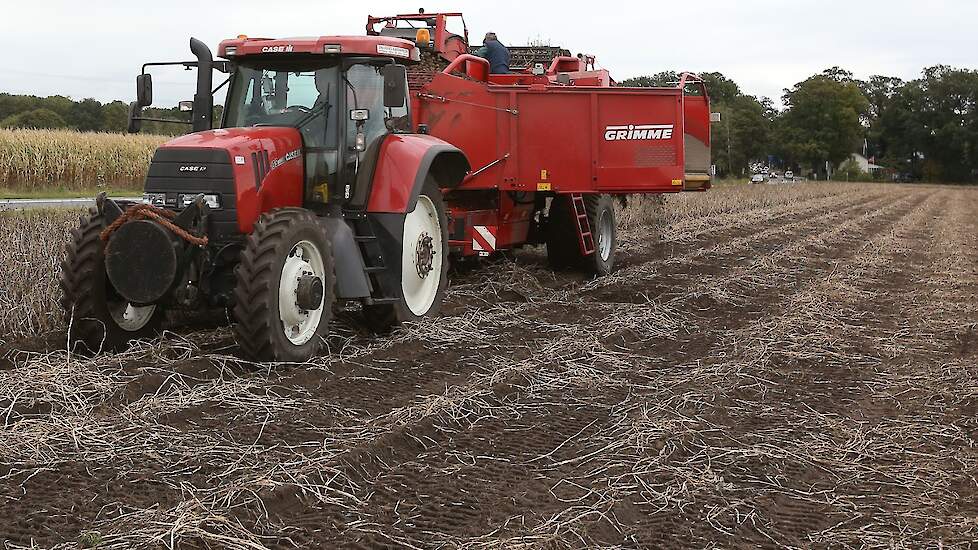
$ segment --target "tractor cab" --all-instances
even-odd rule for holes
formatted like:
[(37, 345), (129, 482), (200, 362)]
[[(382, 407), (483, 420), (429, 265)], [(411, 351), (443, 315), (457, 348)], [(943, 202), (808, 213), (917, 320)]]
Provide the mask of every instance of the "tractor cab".
[[(194, 134), (174, 141), (164, 147), (199, 146), (205, 136), (211, 147), (223, 141), (248, 144), (242, 149), (229, 149), (235, 161), (251, 169), (255, 194), (261, 194), (264, 185), (277, 186), (278, 179), (268, 177), (276, 168), (301, 157), (303, 180), (301, 194), (304, 205), (334, 204), (361, 209), (365, 203), (364, 193), (356, 194), (358, 168), (371, 163), (367, 157), (376, 154), (376, 146), (386, 134), (411, 131), (405, 63), (414, 63), (420, 56), (414, 43), (392, 37), (327, 37), (281, 39), (239, 37), (221, 42), (217, 54), (228, 61), (213, 62), (205, 45), (195, 50), (199, 61), (183, 63), (198, 68), (198, 94), (189, 110), (208, 109), (213, 103), (213, 95), (202, 97), (201, 90), (210, 90), (211, 71), (206, 68), (213, 65), (227, 72), (227, 94), (220, 129), (250, 129), (250, 133), (212, 131), (204, 136)], [(142, 102), (137, 102), (132, 111), (137, 131), (141, 116)], [(193, 125), (196, 132), (212, 130), (208, 125)], [(210, 122), (210, 116), (201, 116), (202, 121)], [(151, 86), (151, 79), (138, 86)], [(150, 189), (151, 181), (147, 193), (167, 190)], [(142, 95), (151, 99), (152, 91)], [(280, 184), (295, 186), (294, 181)], [(280, 194), (269, 188), (269, 194)]]

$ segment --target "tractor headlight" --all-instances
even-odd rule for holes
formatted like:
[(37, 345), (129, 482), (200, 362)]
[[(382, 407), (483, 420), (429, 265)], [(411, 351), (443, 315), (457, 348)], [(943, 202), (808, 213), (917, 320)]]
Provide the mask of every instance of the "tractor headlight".
[[(221, 205), (220, 196), (216, 194), (204, 194), (203, 197), (206, 204), (212, 209), (220, 209)], [(182, 208), (185, 208), (194, 203), (198, 194), (182, 194), (179, 198), (179, 203)]]
[(155, 206), (164, 207), (166, 202), (166, 193), (144, 193), (142, 198), (142, 202)]

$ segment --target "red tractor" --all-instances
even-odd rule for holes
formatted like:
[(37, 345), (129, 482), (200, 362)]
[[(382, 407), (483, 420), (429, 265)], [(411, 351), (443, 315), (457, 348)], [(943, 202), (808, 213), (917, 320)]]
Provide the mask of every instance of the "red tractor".
[[(180, 106), (191, 113), (192, 132), (158, 148), (149, 169), (143, 202), (132, 205), (100, 196), (93, 214), (74, 232), (62, 270), (63, 301), (73, 342), (90, 352), (123, 347), (133, 339), (151, 337), (160, 329), (165, 310), (229, 309), (242, 354), (261, 361), (303, 361), (320, 352), (335, 307), (360, 303), (367, 322), (377, 330), (436, 313), (443, 298), (450, 256), (485, 256), (526, 245), (545, 244), (552, 266), (605, 274), (613, 270), (617, 241), (612, 195), (705, 190), (710, 184), (710, 111), (705, 86), (689, 74), (674, 88), (615, 88), (607, 71), (595, 69), (593, 58), (560, 56), (504, 75), (489, 74), (487, 61), (468, 54), (467, 32), (450, 33), (448, 22), (461, 14), (416, 14), (369, 19), (367, 36), (328, 36), (290, 39), (238, 38), (221, 42), (217, 61), (201, 41), (190, 39), (196, 61), (172, 63), (198, 69), (195, 99)], [(131, 106), (130, 131), (138, 131), (152, 98), (152, 80), (146, 69), (165, 63), (149, 63), (137, 79), (137, 101)], [(226, 74), (227, 95), (218, 129), (214, 127), (213, 71)], [(422, 54), (442, 64), (419, 71)]]

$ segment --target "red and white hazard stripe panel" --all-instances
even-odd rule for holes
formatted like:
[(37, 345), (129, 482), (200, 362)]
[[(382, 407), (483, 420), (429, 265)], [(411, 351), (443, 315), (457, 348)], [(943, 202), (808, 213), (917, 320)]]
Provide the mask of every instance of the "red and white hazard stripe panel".
[(491, 253), (496, 251), (497, 234), (498, 230), (496, 226), (473, 226), (472, 242), (473, 251)]

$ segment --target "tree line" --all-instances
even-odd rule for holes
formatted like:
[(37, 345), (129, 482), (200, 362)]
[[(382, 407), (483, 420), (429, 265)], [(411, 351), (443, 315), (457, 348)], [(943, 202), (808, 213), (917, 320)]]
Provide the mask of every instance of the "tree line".
[[(855, 79), (851, 72), (834, 67), (812, 76), (783, 91), (783, 109), (775, 108), (770, 99), (746, 95), (735, 82), (719, 72), (700, 73), (707, 85), (713, 111), (721, 113), (721, 122), (713, 125), (713, 161), (720, 176), (742, 177), (750, 174), (752, 166), (769, 165), (823, 179), (830, 173), (839, 178), (860, 179), (869, 177), (850, 159), (853, 153), (863, 154), (885, 169), (877, 172), (877, 178), (956, 182), (978, 182), (978, 71), (941, 66), (924, 69), (920, 78), (908, 81), (886, 76), (873, 76), (866, 80)], [(668, 71), (621, 81), (621, 86), (674, 86), (679, 80), (677, 72)]]
[[(102, 132), (125, 133), (128, 126), (128, 104), (121, 101), (103, 103), (91, 98), (76, 100), (60, 95), (44, 97), (0, 93), (0, 128), (70, 129), (85, 132)], [(189, 125), (174, 123), (144, 122), (141, 131), (143, 133), (166, 135), (180, 135), (189, 131)], [(144, 110), (145, 117), (190, 121), (189, 113), (182, 112), (176, 107), (170, 108), (149, 108)], [(215, 117), (219, 119), (222, 108), (219, 104), (215, 109)]]
[[(886, 76), (873, 76), (866, 80), (855, 79), (852, 73), (834, 66), (783, 91), (783, 109), (776, 108), (770, 99), (745, 94), (737, 83), (719, 72), (703, 73), (714, 111), (721, 113), (721, 122), (713, 126), (713, 162), (720, 176), (744, 177), (757, 165), (769, 165), (822, 179), (833, 173), (839, 178), (859, 179), (867, 176), (849, 160), (853, 153), (859, 152), (888, 169), (877, 173), (877, 177), (933, 181), (978, 182), (978, 71), (939, 66), (924, 69), (920, 78), (908, 81)], [(63, 96), (41, 97), (0, 93), (0, 128), (66, 128), (80, 131), (126, 132), (129, 106), (120, 100), (103, 104), (92, 98), (77, 101)], [(622, 80), (621, 86), (674, 86), (680, 78), (675, 71)], [(176, 136), (189, 130), (184, 124), (145, 122), (142, 132)], [(189, 115), (175, 108), (146, 108), (144, 116), (189, 121)], [(220, 119), (221, 106), (216, 107), (215, 119)]]

